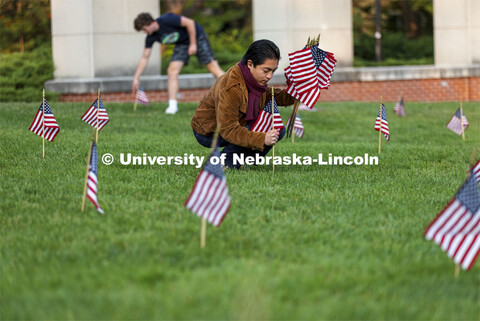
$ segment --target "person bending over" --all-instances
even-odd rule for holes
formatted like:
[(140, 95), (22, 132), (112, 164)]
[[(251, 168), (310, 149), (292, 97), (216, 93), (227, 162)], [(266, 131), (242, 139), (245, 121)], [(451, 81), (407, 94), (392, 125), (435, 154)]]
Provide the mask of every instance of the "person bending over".
[[(230, 68), (224, 75), (218, 78), (205, 96), (201, 100), (191, 121), (191, 126), (198, 143), (205, 147), (211, 147), (213, 136), (218, 124), (220, 128), (218, 145), (223, 148), (222, 153), (226, 155), (224, 164), (230, 168), (240, 168), (241, 164), (234, 164), (232, 155), (244, 153), (244, 157), (257, 155), (265, 156), (276, 143), (284, 137), (285, 129), (281, 131), (272, 129), (267, 132), (254, 132), (250, 131), (268, 99), (271, 99), (271, 88), (267, 86), (277, 68), (280, 57), (280, 50), (272, 41), (263, 39), (252, 43), (239, 63)], [(281, 106), (288, 106), (294, 104), (294, 98), (281, 89), (275, 89), (274, 94), (277, 104)]]
[(168, 114), (174, 114), (178, 111), (177, 102), (177, 96), (179, 88), (178, 81), (178, 76), (183, 66), (188, 64), (191, 55), (196, 55), (200, 63), (205, 64), (208, 70), (217, 78), (224, 73), (217, 61), (212, 50), (207, 36), (202, 27), (193, 20), (186, 17), (170, 13), (165, 14), (154, 20), (149, 13), (140, 13), (134, 21), (134, 26), (137, 31), (142, 31), (147, 34), (144, 50), (137, 67), (132, 84), (132, 92), (135, 93), (138, 88), (139, 83), (139, 79), (146, 67), (151, 53), (151, 48), (156, 41), (162, 44), (176, 44), (167, 70), (168, 78), (168, 91), (169, 103), (168, 108), (164, 111)]

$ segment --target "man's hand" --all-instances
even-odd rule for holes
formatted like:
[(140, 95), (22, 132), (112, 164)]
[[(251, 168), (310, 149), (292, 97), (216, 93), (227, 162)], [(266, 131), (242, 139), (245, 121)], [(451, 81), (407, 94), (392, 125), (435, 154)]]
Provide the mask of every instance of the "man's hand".
[(197, 45), (195, 44), (190, 44), (188, 49), (188, 53), (191, 57), (191, 55), (195, 55), (197, 52)]
[(136, 94), (136, 93), (138, 86), (138, 79), (134, 78), (133, 82), (132, 83), (132, 93), (135, 94)]
[(278, 142), (279, 134), (279, 130), (275, 129), (268, 131), (265, 136), (265, 145), (269, 146), (273, 146), (274, 145)]

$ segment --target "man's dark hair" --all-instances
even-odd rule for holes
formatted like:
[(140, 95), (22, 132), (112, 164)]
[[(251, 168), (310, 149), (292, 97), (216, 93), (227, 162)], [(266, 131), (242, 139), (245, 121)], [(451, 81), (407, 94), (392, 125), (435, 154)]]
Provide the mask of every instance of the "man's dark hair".
[(137, 31), (141, 31), (144, 26), (149, 26), (154, 20), (150, 14), (148, 13), (140, 13), (134, 21), (134, 27)]
[(241, 63), (246, 66), (249, 59), (253, 62), (254, 67), (255, 67), (264, 63), (266, 59), (280, 60), (280, 51), (278, 47), (270, 40), (262, 39), (263, 40), (258, 40), (254, 42), (250, 45), (242, 59)]

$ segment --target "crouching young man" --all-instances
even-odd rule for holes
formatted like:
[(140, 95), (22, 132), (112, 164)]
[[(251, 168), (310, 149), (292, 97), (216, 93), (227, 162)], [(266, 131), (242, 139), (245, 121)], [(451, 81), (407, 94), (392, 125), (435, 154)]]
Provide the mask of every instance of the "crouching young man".
[[(259, 40), (252, 43), (240, 62), (229, 69), (224, 75), (217, 79), (206, 95), (201, 100), (192, 119), (191, 124), (196, 139), (204, 147), (211, 147), (213, 136), (218, 124), (220, 128), (218, 146), (223, 147), (222, 154), (226, 154), (225, 165), (231, 168), (240, 168), (241, 164), (235, 163), (233, 155), (244, 153), (243, 157), (260, 155), (265, 156), (276, 143), (284, 137), (285, 129), (280, 132), (273, 129), (266, 132), (256, 132), (250, 130), (257, 119), (267, 100), (271, 98), (271, 88), (267, 86), (277, 68), (280, 57), (280, 49), (270, 40)], [(274, 94), (277, 104), (281, 106), (288, 106), (293, 104), (294, 98), (281, 89), (275, 89)]]

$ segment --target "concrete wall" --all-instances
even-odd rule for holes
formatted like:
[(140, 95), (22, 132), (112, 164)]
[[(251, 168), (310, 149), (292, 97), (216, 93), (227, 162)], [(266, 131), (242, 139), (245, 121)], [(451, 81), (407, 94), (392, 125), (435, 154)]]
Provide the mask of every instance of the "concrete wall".
[(480, 0), (433, 0), (434, 8), (434, 41), (435, 65), (465, 65), (480, 64)]
[(352, 4), (350, 0), (253, 0), (253, 19), (254, 39), (270, 39), (279, 46), (282, 56), (280, 63), (280, 70), (289, 65), (287, 53), (303, 48), (307, 41), (308, 37), (316, 37), (320, 32), (320, 48), (334, 53), (340, 67), (353, 66), (353, 39), (352, 16)]
[[(145, 34), (133, 30), (133, 21), (139, 12), (149, 12), (155, 17), (159, 15), (159, 0), (51, 0), (52, 24), (52, 41), (55, 78), (89, 78), (110, 76), (133, 75), (144, 47)], [(160, 55), (159, 46), (155, 46), (145, 74), (160, 74)]]

